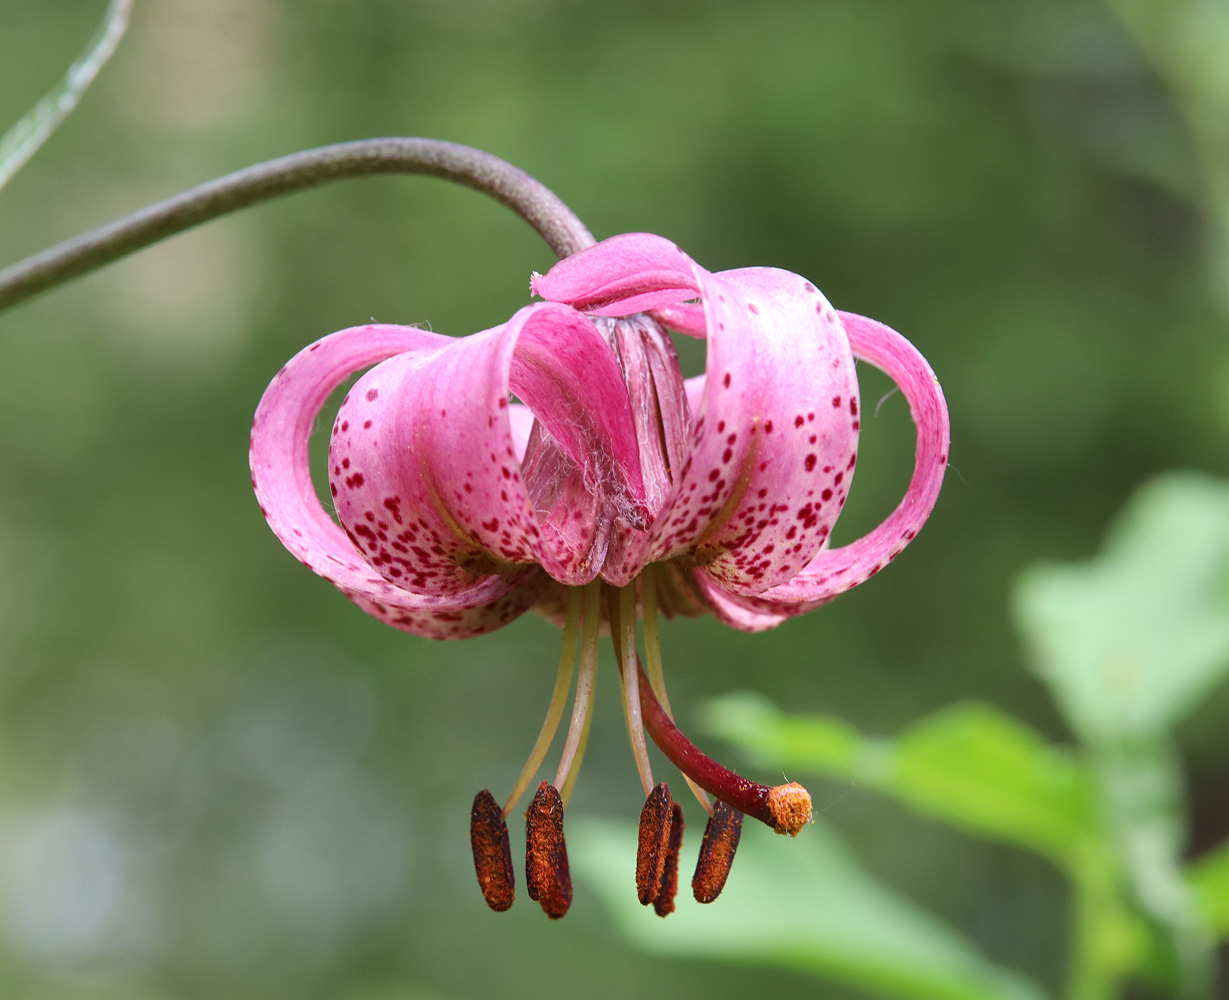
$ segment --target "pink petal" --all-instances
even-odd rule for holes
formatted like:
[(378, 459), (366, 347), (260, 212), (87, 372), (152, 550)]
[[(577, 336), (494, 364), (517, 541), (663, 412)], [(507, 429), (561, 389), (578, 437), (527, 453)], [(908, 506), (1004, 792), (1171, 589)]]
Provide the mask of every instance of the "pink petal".
[(580, 515), (592, 517), (595, 505), (644, 524), (647, 518), (636, 442), (626, 391), (612, 352), (589, 320), (569, 307), (548, 303), (523, 308), (505, 326), (452, 341), (435, 353), (397, 356), (371, 370), (354, 386), (340, 410), (330, 454), (330, 473), (341, 521), (373, 567), (404, 588), (424, 593), (451, 593), (472, 586), (474, 578), (536, 562), (555, 578), (573, 585), (589, 581), (596, 572), (589, 550), (573, 548), (568, 538), (542, 533), (524, 482), (508, 412), (509, 392), (521, 398), (583, 475), (586, 491), (571, 495)]
[(598, 315), (621, 316), (677, 303), (695, 296), (697, 284), (690, 258), (674, 244), (660, 236), (644, 233), (629, 233), (610, 238), (560, 261), (545, 275), (534, 275), (530, 284), (534, 293), (549, 301), (564, 302), (581, 311)]
[(491, 576), (448, 596), (408, 593), (372, 570), (320, 504), (310, 476), (308, 443), (317, 414), (333, 389), (356, 370), (401, 353), (429, 354), (452, 342), (449, 338), (399, 326), (374, 325), (340, 331), (312, 344), (293, 358), (276, 376), (261, 399), (253, 423), (250, 458), (253, 484), (261, 509), (273, 531), (291, 553), (365, 609), (398, 627), (422, 635), (457, 636), (488, 631), (508, 622), (537, 598), (532, 572), (505, 577)]
[(744, 632), (759, 632), (774, 628), (795, 615), (803, 613), (811, 608), (801, 605), (778, 604), (755, 597), (749, 597), (729, 592), (708, 578), (703, 570), (695, 570), (692, 575), (696, 588), (703, 597), (706, 610), (721, 623)]
[(652, 309), (651, 314), (664, 326), (673, 331), (696, 338), (703, 339), (707, 337), (707, 323), (702, 305), (681, 303), (658, 306)]
[(819, 606), (874, 575), (904, 549), (922, 527), (937, 500), (947, 464), (950, 435), (948, 415), (943, 393), (928, 363), (902, 335), (876, 321), (848, 313), (840, 313), (855, 355), (883, 370), (898, 384), (908, 401), (917, 432), (914, 472), (908, 490), (899, 505), (879, 526), (860, 539), (841, 548), (821, 550), (793, 580), (758, 595), (762, 601), (793, 606), (789, 614)]
[[(645, 558), (656, 562), (691, 552), (710, 580), (735, 593), (751, 595), (790, 580), (812, 559), (825, 540), (848, 492), (857, 438), (857, 386), (849, 346), (837, 315), (813, 285), (793, 273), (769, 268), (753, 268), (711, 275), (696, 267), (706, 316), (708, 352), (691, 453), (675, 486), (674, 496), (655, 524)], [(689, 380), (689, 396), (700, 386)]]

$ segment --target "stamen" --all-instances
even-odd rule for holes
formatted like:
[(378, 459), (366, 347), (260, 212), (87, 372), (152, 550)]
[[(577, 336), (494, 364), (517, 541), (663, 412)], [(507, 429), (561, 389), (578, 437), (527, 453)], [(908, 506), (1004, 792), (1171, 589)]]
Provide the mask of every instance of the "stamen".
[(663, 709), (646, 678), (639, 688), (643, 719), (653, 740), (672, 763), (714, 796), (744, 813), (762, 821), (779, 833), (795, 836), (811, 819), (811, 798), (803, 787), (793, 782), (773, 788), (750, 781), (723, 767), (699, 751), (678, 729)]
[(573, 710), (568, 732), (554, 784), (560, 791), (563, 804), (568, 802), (577, 777), (587, 742), (591, 720), (601, 621), (601, 580), (595, 580), (583, 587), (583, 603), (580, 664)]
[[(624, 700), (625, 715), (631, 746), (646, 797), (654, 785), (644, 734), (641, 686), (640, 681), (643, 677), (636, 645), (636, 586), (632, 584), (619, 590), (617, 603), (618, 611), (611, 614), (612, 637), (616, 642)], [(649, 688), (646, 678), (643, 688)]]
[(706, 827), (692, 884), (694, 896), (697, 902), (704, 904), (713, 902), (724, 889), (741, 835), (743, 814), (725, 802), (718, 801)]
[(553, 740), (563, 713), (564, 706), (577, 656), (577, 642), (580, 632), (582, 597), (580, 589), (573, 587), (567, 590), (567, 616), (563, 634), (562, 652), (554, 688), (543, 725), (527, 761), (502, 809), (505, 818), (512, 812), (539, 768)]
[[(649, 565), (640, 575), (645, 652), (649, 678), (653, 691), (667, 716), (673, 721), (673, 715), (666, 690), (660, 646), (660, 635), (657, 610), (656, 583), (656, 567)], [(708, 795), (688, 776), (684, 775), (684, 779), (701, 806), (711, 815), (713, 807)]]
[(685, 826), (683, 811), (677, 802), (673, 804), (670, 831), (661, 880), (658, 893), (654, 900), (654, 908), (657, 915), (663, 918), (675, 910), (675, 899), (678, 887), (679, 858)]
[(670, 837), (674, 804), (668, 787), (664, 782), (654, 787), (648, 796), (640, 817), (636, 871), (636, 881), (639, 900), (642, 905), (647, 905), (656, 899), (660, 890)]
[(475, 798), (471, 812), (470, 836), (475, 868), (481, 890), (488, 905), (493, 911), (502, 912), (510, 908), (515, 898), (515, 881), (507, 828), (498, 804), (491, 793), (484, 789)]
[(557, 920), (566, 914), (572, 899), (572, 889), (563, 826), (563, 805), (557, 789), (547, 781), (541, 781), (527, 812), (526, 851), (526, 880), (529, 897), (539, 903), (549, 918)]

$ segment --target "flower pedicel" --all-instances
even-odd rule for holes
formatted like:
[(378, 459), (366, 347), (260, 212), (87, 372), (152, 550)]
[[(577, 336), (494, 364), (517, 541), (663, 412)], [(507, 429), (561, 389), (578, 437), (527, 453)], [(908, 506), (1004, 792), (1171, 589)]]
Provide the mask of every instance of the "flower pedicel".
[[(505, 821), (531, 783), (560, 721), (579, 646), (580, 667), (570, 724), (555, 780), (540, 783), (527, 812), (527, 890), (552, 919), (566, 914), (572, 894), (562, 820), (588, 735), (599, 634), (608, 627), (616, 649), (631, 743), (644, 792), (636, 875), (639, 898), (663, 916), (673, 910), (684, 821), (666, 784), (653, 784), (644, 731), (680, 770), (710, 815), (692, 888), (701, 903), (717, 898), (730, 868), (744, 813), (793, 836), (811, 819), (810, 796), (795, 783), (771, 788), (741, 778), (699, 752), (674, 725), (664, 685), (658, 642), (658, 616), (710, 614), (740, 630), (759, 631), (823, 604), (878, 572), (913, 539), (936, 501), (946, 465), (949, 431), (943, 395), (928, 364), (904, 338), (874, 320), (835, 311), (811, 283), (791, 272), (757, 267), (711, 274), (662, 237), (629, 233), (583, 249), (532, 281), (543, 302), (523, 307), (506, 324), (459, 339), (407, 327), (372, 325), (339, 331), (302, 350), (273, 380), (257, 409), (250, 448), (254, 487), (269, 525), (290, 551), (371, 615), (399, 629), (430, 638), (461, 638), (492, 631), (530, 609), (563, 623), (564, 652), (545, 725), (523, 772), (502, 806), (484, 789), (472, 805), (471, 840), (480, 887), (491, 909), (506, 910), (515, 898), (515, 878)], [(859, 419), (855, 356), (885, 370), (905, 392), (918, 431), (915, 470), (905, 498), (881, 525), (849, 546), (826, 545), (856, 468)], [(354, 372), (371, 365), (342, 402), (330, 440), (329, 479), (340, 527), (318, 502), (308, 470), (308, 436), (328, 393)], [(707, 340), (706, 374), (684, 381), (667, 329)], [(636, 620), (643, 619), (646, 674), (637, 649)]]

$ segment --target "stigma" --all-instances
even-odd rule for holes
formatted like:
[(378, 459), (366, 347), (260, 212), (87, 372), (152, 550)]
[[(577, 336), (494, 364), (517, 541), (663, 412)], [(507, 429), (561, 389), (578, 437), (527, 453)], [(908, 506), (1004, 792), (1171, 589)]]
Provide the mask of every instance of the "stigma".
[[(664, 917), (675, 910), (685, 823), (684, 812), (666, 782), (655, 783), (648, 755), (646, 735), (679, 771), (707, 818), (691, 885), (697, 903), (713, 903), (726, 884), (739, 841), (744, 815), (761, 821), (778, 833), (796, 836), (812, 818), (811, 798), (802, 786), (792, 782), (771, 787), (744, 778), (705, 755), (676, 727), (666, 691), (658, 633), (658, 592), (660, 565), (650, 565), (629, 585), (618, 589), (599, 580), (568, 590), (562, 657), (545, 721), (525, 765), (502, 807), (488, 789), (476, 795), (471, 812), (471, 846), (479, 886), (489, 907), (498, 913), (510, 909), (515, 897), (515, 878), (507, 821), (537, 775), (559, 727), (574, 673), (576, 677), (572, 711), (554, 781), (540, 780), (526, 813), (525, 864), (527, 892), (551, 919), (563, 918), (571, 904), (572, 888), (564, 830), (564, 813), (581, 765), (590, 730), (599, 641), (604, 627), (608, 628), (616, 656), (630, 745), (646, 800), (640, 816), (634, 884), (639, 901)], [(637, 641), (637, 620), (642, 621), (644, 657)]]

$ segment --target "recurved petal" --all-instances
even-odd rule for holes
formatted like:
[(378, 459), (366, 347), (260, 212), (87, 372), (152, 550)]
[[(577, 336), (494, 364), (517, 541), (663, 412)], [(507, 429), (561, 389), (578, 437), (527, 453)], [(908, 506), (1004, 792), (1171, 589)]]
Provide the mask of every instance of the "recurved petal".
[(757, 595), (759, 601), (798, 613), (818, 606), (869, 578), (891, 561), (916, 535), (928, 517), (938, 497), (947, 465), (950, 434), (948, 414), (942, 390), (928, 363), (906, 338), (879, 322), (850, 313), (840, 313), (855, 356), (883, 370), (898, 384), (909, 404), (917, 432), (915, 467), (907, 492), (898, 506), (879, 526), (855, 542), (837, 549), (822, 549), (794, 579)]
[(253, 486), (262, 511), (275, 534), (292, 554), (370, 613), (406, 631), (437, 637), (459, 637), (489, 631), (512, 619), (536, 599), (538, 587), (532, 570), (508, 577), (490, 576), (448, 596), (409, 593), (373, 571), (319, 503), (310, 475), (308, 443), (316, 417), (330, 393), (354, 371), (401, 353), (428, 354), (450, 343), (450, 339), (407, 327), (373, 325), (340, 331), (305, 348), (278, 373), (262, 397), (253, 422), (250, 456)]
[(702, 598), (706, 611), (723, 624), (745, 632), (759, 632), (774, 628), (789, 618), (810, 610), (810, 606), (782, 604), (732, 593), (709, 579), (702, 569), (692, 570), (693, 589)]
[(628, 233), (609, 238), (560, 261), (545, 275), (534, 275), (531, 281), (532, 291), (549, 301), (564, 302), (583, 312), (599, 315), (620, 316), (675, 304), (694, 297), (698, 288), (692, 261), (680, 248), (662, 237), (645, 233)]
[(688, 380), (688, 398), (699, 396), (691, 451), (671, 498), (653, 528), (646, 561), (665, 560), (689, 552), (711, 581), (736, 594), (752, 595), (792, 579), (817, 553), (836, 519), (849, 489), (858, 434), (857, 385), (847, 338), (834, 310), (813, 285), (793, 273), (765, 267), (711, 274), (696, 268), (706, 317), (708, 348), (704, 383)]
[(596, 572), (587, 550), (576, 552), (562, 535), (542, 533), (530, 501), (508, 412), (511, 391), (521, 398), (560, 447), (583, 472), (587, 490), (568, 494), (584, 517), (592, 516), (591, 507), (611, 507), (628, 518), (645, 523), (644, 492), (627, 394), (611, 350), (587, 318), (566, 306), (546, 302), (520, 310), (505, 326), (449, 342), (438, 352), (393, 358), (368, 372), (352, 389), (337, 417), (341, 428), (330, 450), (331, 477), (341, 521), (375, 569), (409, 590), (448, 594), (471, 587), (475, 578), (538, 562), (556, 579), (571, 584), (587, 582)]

